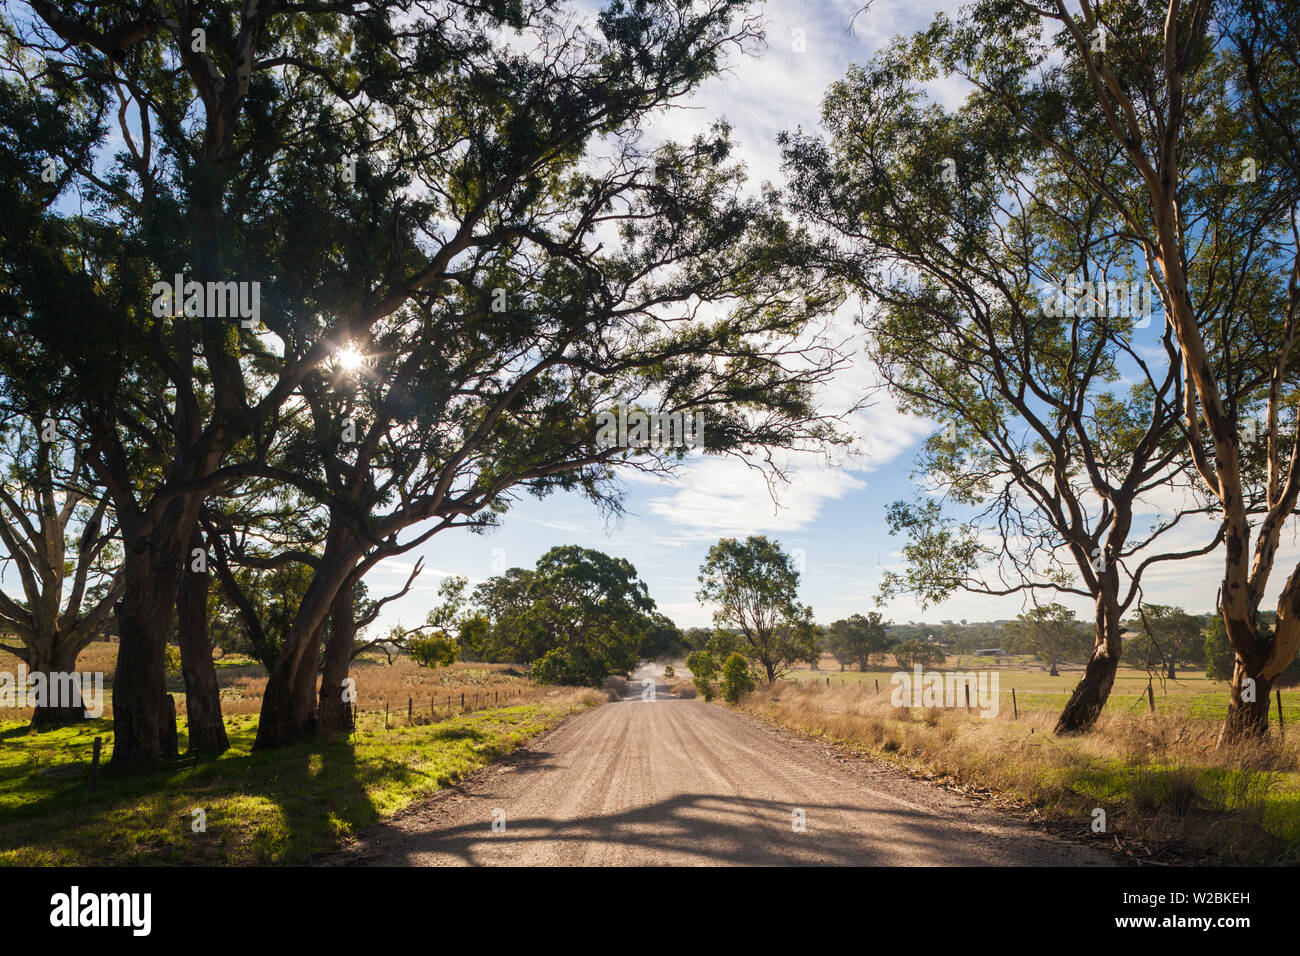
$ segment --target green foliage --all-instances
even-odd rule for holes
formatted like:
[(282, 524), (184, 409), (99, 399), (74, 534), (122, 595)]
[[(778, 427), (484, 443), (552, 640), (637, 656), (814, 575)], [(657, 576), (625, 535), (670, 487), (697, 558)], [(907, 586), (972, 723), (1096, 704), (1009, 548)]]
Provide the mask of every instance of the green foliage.
[(720, 670), (720, 666), (717, 660), (710, 652), (703, 650), (698, 650), (691, 653), (687, 658), (685, 663), (692, 676), (692, 683), (698, 693), (707, 701), (711, 701), (717, 692), (716, 681)]
[(755, 689), (756, 683), (748, 661), (738, 653), (732, 653), (726, 660), (722, 669), (721, 694), (728, 703), (736, 704), (747, 694)]
[(865, 615), (858, 614), (833, 622), (826, 631), (826, 649), (844, 664), (856, 662), (864, 672), (872, 662), (879, 663), (895, 643), (887, 634), (891, 624), (883, 620), (879, 612), (872, 611)]
[(784, 552), (778, 543), (761, 536), (750, 536), (743, 541), (732, 538), (722, 538), (711, 548), (699, 573), (700, 588), (696, 598), (702, 602), (715, 604), (714, 620), (719, 627), (734, 629), (746, 656), (758, 662), (770, 683), (799, 661), (815, 662), (818, 651), (811, 608), (798, 602), (799, 572), (792, 557)]
[(1011, 654), (1033, 653), (1055, 673), (1058, 663), (1065, 661), (1080, 661), (1088, 659), (1094, 645), (1091, 628), (1079, 621), (1075, 612), (1057, 603), (1033, 606), (1005, 625), (1006, 636), (1001, 646)]
[(442, 631), (436, 631), (430, 634), (413, 639), (408, 646), (412, 658), (421, 665), (432, 669), (441, 666), (448, 666), (456, 661), (460, 651), (460, 645)]
[(638, 650), (639, 657), (648, 660), (655, 660), (682, 654), (686, 651), (687, 647), (682, 630), (667, 617), (657, 612), (652, 614), (642, 634)]
[[(541, 556), (532, 570), (513, 568), (478, 585), (470, 602), (481, 619), (473, 623), (473, 636), (487, 661), (526, 663), (539, 660), (561, 648), (573, 653), (557, 656), (544, 672), (557, 668), (566, 678), (560, 682), (598, 685), (608, 673), (628, 671), (635, 666), (640, 649), (647, 641), (653, 646), (673, 647), (679, 635), (671, 621), (656, 612), (654, 603), (631, 562), (590, 549), (573, 546), (557, 546)], [(600, 670), (599, 681), (590, 676)]]
[(1214, 612), (1209, 620), (1204, 639), (1204, 656), (1206, 664), (1206, 677), (1212, 680), (1227, 681), (1232, 679), (1234, 667), (1235, 655), (1230, 643), (1222, 616)]
[(1141, 613), (1129, 621), (1129, 627), (1137, 633), (1126, 641), (1125, 653), (1128, 660), (1136, 666), (1165, 666), (1172, 673), (1175, 665), (1181, 663), (1199, 664), (1205, 661), (1205, 623), (1201, 618), (1192, 616), (1179, 607), (1151, 604), (1143, 604), (1140, 609)]
[(942, 649), (935, 644), (919, 640), (910, 640), (899, 645), (893, 650), (899, 669), (910, 670), (918, 665), (923, 668), (936, 666), (943, 663), (946, 659)]
[(581, 647), (558, 647), (550, 650), (532, 664), (530, 675), (538, 684), (602, 687), (609, 672), (608, 666)]

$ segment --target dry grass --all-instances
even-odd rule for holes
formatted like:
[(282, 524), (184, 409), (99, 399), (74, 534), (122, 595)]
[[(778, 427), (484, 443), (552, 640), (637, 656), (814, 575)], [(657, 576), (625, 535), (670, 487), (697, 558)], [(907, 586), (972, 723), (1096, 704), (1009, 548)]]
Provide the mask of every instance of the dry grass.
[[(1131, 711), (1107, 711), (1091, 735), (1063, 738), (1052, 736), (1057, 710), (1022, 708), (1017, 720), (1007, 707), (996, 717), (984, 718), (962, 709), (892, 707), (887, 687), (876, 693), (871, 685), (782, 682), (748, 697), (741, 709), (787, 727), (890, 759), (912, 770), (973, 791), (991, 790), (1006, 800), (1031, 806), (1039, 817), (1098, 839), (1118, 838), (1124, 843), (1188, 850), (1222, 863), (1294, 863), (1300, 860), (1300, 753), (1295, 734), (1287, 741), (1246, 742), (1218, 748), (1218, 724), (1175, 712), (1151, 714)], [(1099, 807), (1107, 811), (1107, 836), (1092, 835), (1093, 810)]]
[[(458, 713), (499, 705), (539, 703), (554, 689), (534, 685), (521, 670), (511, 665), (462, 662), (434, 670), (422, 667), (406, 656), (398, 657), (390, 664), (383, 654), (366, 653), (355, 659), (349, 672), (356, 684), (358, 714), (378, 715), (380, 722), (387, 706), (391, 726), (406, 725), (408, 702), (412, 713), (411, 724), (424, 723)], [(259, 714), (267, 678), (265, 670), (256, 660), (229, 654), (216, 662), (223, 716)], [(96, 642), (87, 647), (77, 659), (78, 671), (105, 673), (105, 704), (103, 717), (112, 718), (111, 689), (118, 643)], [(185, 688), (177, 667), (168, 673), (168, 688), (176, 700), (177, 714), (185, 714)], [(0, 708), (0, 720), (25, 720), (31, 717), (31, 708)], [(11, 655), (0, 651), (0, 671), (16, 672), (19, 661)]]

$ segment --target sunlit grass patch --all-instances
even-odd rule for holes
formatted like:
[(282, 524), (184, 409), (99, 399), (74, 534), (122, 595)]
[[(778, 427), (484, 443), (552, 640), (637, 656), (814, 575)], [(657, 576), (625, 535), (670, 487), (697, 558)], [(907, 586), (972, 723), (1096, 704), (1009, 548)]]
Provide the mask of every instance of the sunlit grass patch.
[[(342, 840), (473, 772), (573, 713), (605, 699), (592, 691), (552, 689), (534, 695), (528, 703), (459, 715), (435, 722), (382, 729), (382, 715), (350, 738), (301, 744), (257, 754), (251, 752), (257, 725), (256, 714), (236, 714), (225, 719), (232, 748), (220, 758), (161, 772), (117, 776), (101, 772), (99, 791), (88, 793), (86, 779), (94, 736), (104, 738), (103, 761), (111, 755), (111, 721), (100, 720), (41, 734), (28, 733), (23, 722), (0, 723), (0, 863), (33, 865), (164, 864), (270, 864), (295, 862), (338, 846)], [(195, 828), (200, 809), (204, 830)]]

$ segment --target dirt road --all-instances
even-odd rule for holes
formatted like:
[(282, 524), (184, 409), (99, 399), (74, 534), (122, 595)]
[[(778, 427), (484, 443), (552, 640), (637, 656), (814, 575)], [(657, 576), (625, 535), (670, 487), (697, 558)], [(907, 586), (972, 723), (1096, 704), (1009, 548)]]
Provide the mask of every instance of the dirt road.
[(1105, 865), (1109, 860), (1089, 849), (1056, 840), (1008, 817), (973, 806), (958, 796), (869, 761), (841, 759), (820, 745), (703, 701), (675, 699), (660, 682), (653, 700), (641, 700), (641, 686), (632, 683), (627, 700), (604, 705), (574, 717), (510, 757), (363, 835), (354, 847), (319, 861), (327, 865), (694, 865), (737, 864), (980, 865)]

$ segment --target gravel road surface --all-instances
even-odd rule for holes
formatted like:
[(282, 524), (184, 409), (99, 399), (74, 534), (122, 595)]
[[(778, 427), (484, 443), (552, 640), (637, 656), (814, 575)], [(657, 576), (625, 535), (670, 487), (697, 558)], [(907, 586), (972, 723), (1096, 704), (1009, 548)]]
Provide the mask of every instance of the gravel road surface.
[(642, 668), (629, 685), (628, 699), (603, 705), (572, 718), (505, 759), (364, 833), (351, 847), (318, 860), (323, 865), (963, 865), (1108, 865), (1109, 859), (1097, 852), (1036, 831), (1024, 823), (870, 760), (851, 759), (823, 745), (715, 705), (672, 697), (659, 679), (653, 701), (642, 700), (640, 680), (653, 678), (653, 669)]

